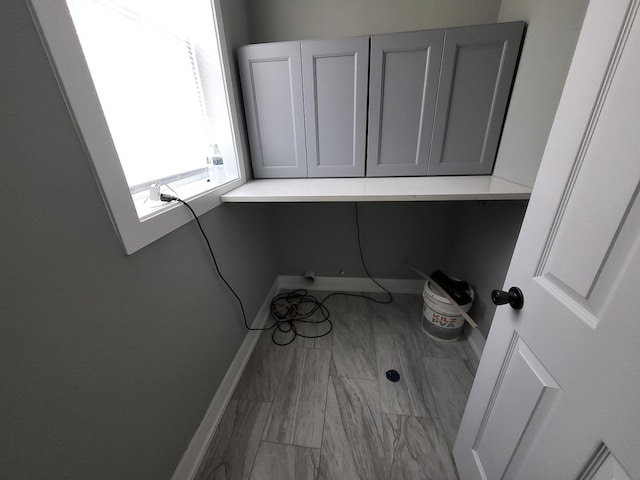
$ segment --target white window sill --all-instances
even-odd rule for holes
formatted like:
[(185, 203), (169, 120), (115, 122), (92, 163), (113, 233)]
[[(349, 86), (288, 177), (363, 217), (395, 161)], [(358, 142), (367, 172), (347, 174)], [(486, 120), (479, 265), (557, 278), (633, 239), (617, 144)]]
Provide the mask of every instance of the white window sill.
[[(193, 199), (197, 197), (235, 182), (237, 178), (219, 183), (213, 183), (204, 178), (195, 181), (191, 181), (182, 185), (170, 187), (166, 185), (162, 185), (160, 189), (161, 193), (177, 197), (189, 202)], [(132, 195), (136, 211), (141, 221), (144, 221), (160, 213), (172, 205), (166, 202), (150, 200), (150, 194), (149, 189), (136, 194)]]
[(318, 178), (253, 180), (220, 196), (222, 202), (318, 202), (427, 201), (486, 200), (525, 200), (530, 198), (532, 189), (494, 176), (444, 176), (446, 177), (352, 178)]

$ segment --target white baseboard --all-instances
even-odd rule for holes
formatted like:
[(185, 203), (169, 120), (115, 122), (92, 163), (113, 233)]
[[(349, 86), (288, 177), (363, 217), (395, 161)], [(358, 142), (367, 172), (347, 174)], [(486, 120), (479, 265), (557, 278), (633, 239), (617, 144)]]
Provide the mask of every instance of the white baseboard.
[(474, 352), (479, 360), (481, 356), (485, 346), (486, 340), (480, 331), (476, 328), (472, 328), (466, 327), (464, 332), (467, 337), (468, 342)]
[[(295, 289), (302, 288), (310, 290), (333, 291), (379, 292), (383, 291), (369, 278), (365, 277), (330, 277), (318, 276), (314, 281), (298, 276), (290, 276), (282, 275), (278, 277), (280, 289)], [(421, 279), (376, 279), (376, 281), (393, 293), (421, 294), (424, 288), (425, 280)]]
[[(204, 416), (172, 476), (172, 480), (190, 480), (194, 477), (220, 421), (226, 407), (252, 353), (258, 340), (260, 332), (256, 331), (249, 331), (234, 358)], [(278, 278), (276, 278), (257, 314), (252, 325), (257, 328), (263, 326), (269, 317), (271, 300), (277, 293), (280, 288)]]

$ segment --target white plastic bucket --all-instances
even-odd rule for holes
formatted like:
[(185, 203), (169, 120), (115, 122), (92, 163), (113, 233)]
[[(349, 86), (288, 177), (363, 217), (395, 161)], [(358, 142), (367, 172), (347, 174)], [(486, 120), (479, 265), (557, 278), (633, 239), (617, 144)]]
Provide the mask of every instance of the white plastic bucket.
[[(428, 335), (438, 340), (447, 341), (456, 341), (460, 334), (464, 325), (464, 318), (446, 297), (439, 295), (436, 291), (431, 289), (431, 281), (427, 280), (425, 284), (423, 295), (424, 302), (422, 324), (423, 322), (423, 331)], [(474, 297), (473, 289), (469, 287), (468, 293), (472, 300), (467, 305), (461, 305), (462, 309), (466, 312), (471, 308)]]

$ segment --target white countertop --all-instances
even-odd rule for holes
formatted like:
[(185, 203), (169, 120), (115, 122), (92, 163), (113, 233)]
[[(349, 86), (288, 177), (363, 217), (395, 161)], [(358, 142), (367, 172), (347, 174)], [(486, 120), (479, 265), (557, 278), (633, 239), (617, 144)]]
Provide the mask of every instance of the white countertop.
[(442, 177), (326, 178), (278, 179), (253, 180), (221, 196), (221, 202), (325, 202), (418, 201), (473, 200), (509, 200), (528, 199), (531, 194), (531, 188), (491, 176), (448, 176)]

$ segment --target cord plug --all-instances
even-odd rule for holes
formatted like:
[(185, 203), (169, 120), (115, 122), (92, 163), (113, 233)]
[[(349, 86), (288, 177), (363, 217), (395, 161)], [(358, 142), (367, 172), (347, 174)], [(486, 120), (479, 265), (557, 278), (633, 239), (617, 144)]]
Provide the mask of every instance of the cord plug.
[(176, 201), (180, 200), (177, 197), (169, 195), (164, 194), (160, 194), (160, 200), (164, 202), (169, 202)]

